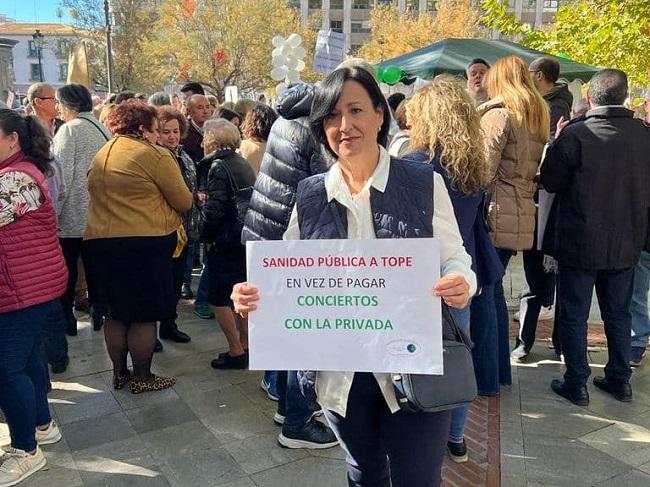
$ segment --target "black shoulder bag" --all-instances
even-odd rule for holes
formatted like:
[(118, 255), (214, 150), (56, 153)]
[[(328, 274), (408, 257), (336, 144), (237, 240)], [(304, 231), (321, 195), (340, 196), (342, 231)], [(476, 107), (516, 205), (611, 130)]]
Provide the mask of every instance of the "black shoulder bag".
[(244, 188), (239, 188), (235, 182), (231, 172), (227, 165), (227, 161), (223, 161), (223, 167), (228, 177), (232, 193), (232, 199), (235, 209), (235, 220), (234, 227), (235, 235), (241, 235), (244, 223), (244, 221), (252, 194), (253, 190), (253, 186), (249, 186)]
[(443, 375), (404, 374), (392, 373), (391, 377), (397, 400), (401, 410), (408, 412), (424, 412), (433, 413), (468, 405), (477, 397), (477, 388), (471, 351), (472, 345), (471, 341), (456, 323), (447, 306), (442, 302), (443, 338), (443, 361), (444, 371)]

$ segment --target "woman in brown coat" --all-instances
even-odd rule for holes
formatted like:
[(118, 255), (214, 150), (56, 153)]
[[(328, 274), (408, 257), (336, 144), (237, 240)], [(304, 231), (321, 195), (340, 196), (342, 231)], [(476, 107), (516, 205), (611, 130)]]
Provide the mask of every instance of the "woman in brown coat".
[[(532, 249), (535, 229), (535, 206), (534, 197), (537, 187), (536, 178), (544, 147), (549, 135), (549, 115), (548, 106), (533, 84), (524, 61), (514, 55), (499, 60), (486, 75), (485, 82), (490, 100), (479, 107), (492, 177), (492, 182), (488, 190), (490, 194), (489, 217), (493, 241), (505, 269), (515, 251)], [(511, 384), (508, 335), (509, 321), (502, 282), (495, 286), (495, 300), (498, 325), (498, 343), (499, 383)]]

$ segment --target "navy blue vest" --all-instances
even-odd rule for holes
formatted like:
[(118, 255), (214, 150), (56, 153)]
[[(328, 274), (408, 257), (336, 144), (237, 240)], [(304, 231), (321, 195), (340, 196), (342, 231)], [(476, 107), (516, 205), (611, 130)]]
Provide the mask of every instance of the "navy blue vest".
[[(433, 236), (432, 222), (433, 212), (433, 177), (434, 169), (432, 165), (392, 158), (386, 187), (383, 193), (370, 187), (370, 201), (376, 238), (425, 238)], [(301, 239), (347, 239), (347, 209), (334, 199), (328, 203), (325, 185), (325, 174), (320, 174), (305, 179), (299, 182), (296, 201)]]

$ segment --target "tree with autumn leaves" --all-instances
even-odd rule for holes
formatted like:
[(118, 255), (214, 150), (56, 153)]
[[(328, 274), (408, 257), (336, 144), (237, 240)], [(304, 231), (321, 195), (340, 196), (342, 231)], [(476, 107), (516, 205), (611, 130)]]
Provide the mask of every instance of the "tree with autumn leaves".
[[(154, 27), (156, 38), (149, 46), (149, 59), (156, 59), (155, 66), (159, 76), (173, 76), (176, 81), (197, 80), (208, 87), (221, 98), (227, 85), (237, 85), (240, 91), (270, 87), (274, 83), (270, 80), (272, 39), (276, 35), (287, 36), (294, 32), (300, 34), (308, 52), (313, 52), (316, 36), (316, 31), (301, 26), (299, 14), (286, 0), (230, 0), (226, 2), (219, 0), (204, 0), (199, 3), (192, 0), (166, 0), (158, 10), (158, 19)], [(301, 78), (310, 81), (314, 79), (313, 73), (304, 71)]]
[(632, 85), (639, 87), (647, 87), (650, 83), (650, 64), (647, 59), (650, 48), (650, 0), (579, 0), (561, 5), (556, 15), (556, 22), (542, 29), (536, 30), (529, 25), (518, 21), (507, 11), (507, 5), (498, 0), (484, 0), (481, 5), (485, 11), (483, 21), (488, 27), (496, 29), (506, 35), (515, 37), (519, 42), (529, 47), (553, 54), (565, 56), (575, 61), (606, 67), (617, 68), (626, 72)]
[(473, 7), (471, 0), (441, 0), (436, 3), (436, 12), (419, 12), (409, 10), (400, 13), (396, 2), (385, 5), (379, 5), (372, 10), (370, 18), (371, 39), (360, 48), (358, 55), (372, 62), (378, 62), (411, 52), (445, 38), (452, 37), (460, 37), (471, 38), (482, 37), (484, 33), (481, 24), (481, 11)]

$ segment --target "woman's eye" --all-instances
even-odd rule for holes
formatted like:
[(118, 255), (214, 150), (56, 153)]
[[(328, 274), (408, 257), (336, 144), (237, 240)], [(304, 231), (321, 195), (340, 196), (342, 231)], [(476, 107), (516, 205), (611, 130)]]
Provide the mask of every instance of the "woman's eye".
[(362, 112), (362, 109), (360, 108), (352, 108), (352, 113), (356, 114)]

